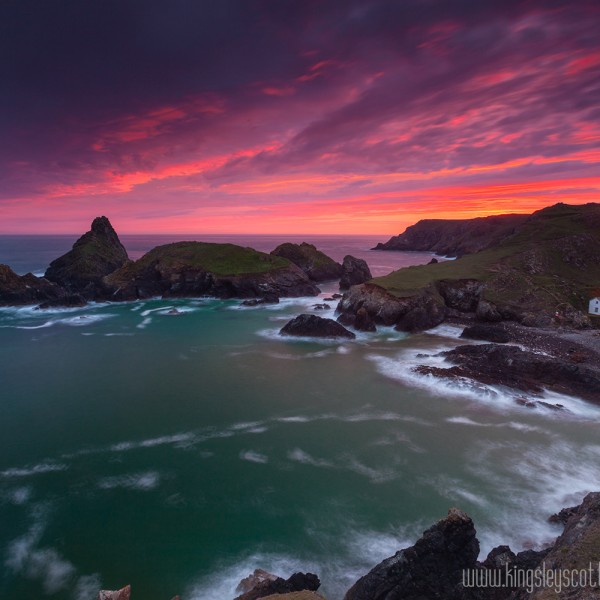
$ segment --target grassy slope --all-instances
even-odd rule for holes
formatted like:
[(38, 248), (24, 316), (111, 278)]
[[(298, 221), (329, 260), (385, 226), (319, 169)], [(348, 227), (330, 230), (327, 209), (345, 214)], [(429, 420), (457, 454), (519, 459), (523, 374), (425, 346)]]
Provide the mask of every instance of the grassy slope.
[(266, 254), (250, 248), (246, 248), (232, 244), (221, 244), (197, 242), (178, 242), (157, 247), (147, 253), (131, 266), (136, 271), (141, 271), (157, 261), (161, 263), (161, 270), (175, 269), (182, 267), (198, 268), (219, 276), (263, 273), (287, 267), (291, 264), (287, 259)]
[[(555, 305), (561, 302), (569, 302), (582, 309), (585, 301), (600, 284), (600, 263), (597, 252), (600, 245), (600, 204), (581, 206), (558, 205), (538, 212), (512, 236), (494, 247), (453, 261), (405, 268), (372, 280), (397, 296), (407, 296), (437, 280), (472, 278), (487, 282), (486, 297), (497, 303), (514, 304), (535, 296), (538, 301)], [(586, 262), (583, 267), (565, 260), (565, 247), (570, 248), (577, 239), (582, 240), (584, 250), (577, 250)]]

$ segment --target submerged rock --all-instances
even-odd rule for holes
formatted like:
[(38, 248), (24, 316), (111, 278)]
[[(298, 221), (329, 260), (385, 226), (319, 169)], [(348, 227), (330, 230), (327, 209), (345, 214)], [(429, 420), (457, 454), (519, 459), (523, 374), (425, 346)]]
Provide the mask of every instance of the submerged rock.
[(53, 261), (46, 271), (45, 276), (48, 280), (55, 282), (69, 289), (80, 291), (86, 291), (89, 295), (94, 295), (94, 287), (106, 276), (123, 266), (128, 260), (128, 256), (115, 231), (107, 218), (103, 216), (94, 219), (90, 230), (76, 241), (71, 251)]
[(354, 339), (355, 335), (333, 319), (329, 319), (307, 314), (302, 314), (288, 322), (280, 331), (281, 335), (297, 336), (302, 337), (343, 338)]
[(272, 255), (285, 258), (297, 266), (312, 280), (316, 282), (338, 279), (342, 274), (342, 266), (325, 254), (317, 249), (314, 245), (304, 242), (300, 244), (286, 243), (280, 245), (271, 252)]
[(354, 257), (350, 255), (346, 255), (343, 260), (341, 277), (340, 282), (340, 290), (348, 290), (351, 286), (364, 283), (372, 279), (372, 275), (368, 266), (365, 260)]

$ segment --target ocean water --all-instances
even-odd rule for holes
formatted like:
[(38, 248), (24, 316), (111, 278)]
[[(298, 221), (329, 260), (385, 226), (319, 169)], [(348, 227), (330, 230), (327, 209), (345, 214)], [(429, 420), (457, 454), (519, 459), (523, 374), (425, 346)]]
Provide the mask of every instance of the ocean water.
[[(30, 308), (0, 308), (0, 597), (92, 600), (100, 587), (115, 588), (131, 582), (135, 598), (166, 599), (178, 593), (186, 600), (226, 600), (235, 596), (237, 582), (257, 567), (286, 576), (300, 569), (318, 573), (328, 600), (341, 599), (345, 590), (377, 562), (415, 541), (423, 530), (456, 505), (474, 516), (483, 554), (499, 543), (509, 543), (515, 550), (547, 544), (559, 531), (545, 520), (550, 513), (579, 501), (587, 491), (600, 489), (598, 429), (600, 409), (574, 398), (549, 397), (568, 406), (567, 413), (518, 406), (509, 390), (469, 384), (452, 385), (411, 373), (414, 364), (441, 362), (434, 354), (459, 343), (460, 329), (445, 325), (426, 333), (410, 336), (384, 328), (350, 342), (285, 339), (276, 333), (290, 317), (311, 310), (316, 298), (284, 299), (279, 305), (245, 308), (237, 301), (208, 299), (99, 304), (77, 309), (37, 311)], [(0, 261), (14, 265), (19, 272), (40, 272), (73, 238), (0, 239)], [(376, 240), (369, 238), (318, 238), (316, 244), (337, 259), (347, 253), (366, 257), (376, 275), (407, 264), (428, 262), (429, 254), (368, 252)], [(158, 237), (122, 237), (133, 257), (161, 241)], [(282, 240), (261, 238), (230, 239), (268, 251)], [(323, 297), (336, 290), (329, 284), (323, 286)], [(182, 314), (168, 314), (173, 306)]]

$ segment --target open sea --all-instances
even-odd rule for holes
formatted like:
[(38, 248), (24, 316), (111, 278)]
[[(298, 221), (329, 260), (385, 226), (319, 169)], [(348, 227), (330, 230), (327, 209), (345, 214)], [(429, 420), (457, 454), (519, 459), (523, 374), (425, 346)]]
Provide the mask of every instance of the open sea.
[[(231, 600), (240, 579), (259, 567), (285, 577), (298, 570), (317, 572), (328, 600), (341, 600), (346, 589), (375, 564), (416, 540), (423, 530), (458, 505), (475, 519), (483, 555), (498, 543), (508, 543), (516, 550), (544, 545), (560, 532), (545, 519), (562, 507), (576, 504), (587, 491), (600, 489), (600, 409), (575, 398), (551, 397), (567, 406), (569, 413), (521, 407), (508, 390), (467, 383), (453, 385), (411, 373), (412, 365), (440, 363), (440, 357), (419, 358), (459, 344), (460, 328), (446, 325), (416, 336), (384, 328), (341, 342), (281, 338), (277, 331), (292, 317), (311, 310), (316, 298), (285, 299), (278, 305), (245, 308), (236, 300), (196, 299), (89, 305), (85, 308), (37, 311), (32, 308), (0, 308), (0, 598), (93, 600), (98, 589), (133, 585), (133, 599), (166, 600), (179, 593), (184, 600)], [(20, 272), (42, 273), (51, 260), (71, 248), (75, 236), (0, 236), (0, 261)], [(366, 259), (375, 275), (430, 260), (431, 253), (370, 252), (379, 237), (315, 237), (306, 239), (339, 261), (347, 253)], [(302, 241), (292, 236), (202, 236), (202, 241), (230, 241), (268, 251), (283, 241)], [(158, 244), (177, 240), (174, 236), (120, 236), (133, 259)], [(337, 290), (334, 284), (324, 284), (322, 298)], [(174, 306), (183, 314), (168, 314)]]

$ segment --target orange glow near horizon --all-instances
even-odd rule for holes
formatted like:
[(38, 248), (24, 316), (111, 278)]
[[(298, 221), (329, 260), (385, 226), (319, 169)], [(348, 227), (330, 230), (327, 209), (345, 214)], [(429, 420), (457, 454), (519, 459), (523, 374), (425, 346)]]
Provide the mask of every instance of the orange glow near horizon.
[[(485, 22), (458, 14), (415, 24), (403, 33), (410, 51), (381, 44), (379, 31), (365, 48), (348, 43), (325, 51), (328, 40), (318, 36), (274, 61), (225, 62), (212, 73), (203, 62), (191, 72), (211, 75), (212, 81), (179, 80), (177, 69), (155, 96), (133, 95), (135, 101), (78, 112), (78, 102), (57, 122), (39, 132), (33, 124), (15, 128), (14, 145), (5, 142), (0, 199), (0, 233), (82, 233), (94, 217), (106, 214), (119, 233), (212, 234), (366, 234), (387, 237), (424, 218), (469, 218), (506, 213), (528, 213), (558, 202), (577, 204), (600, 201), (600, 141), (599, 110), (600, 43), (593, 24), (600, 12), (576, 15), (567, 11), (528, 5), (495, 21), (502, 43), (485, 48), (481, 57), (472, 49), (490, 33)], [(276, 40), (295, 35), (288, 30)]]

